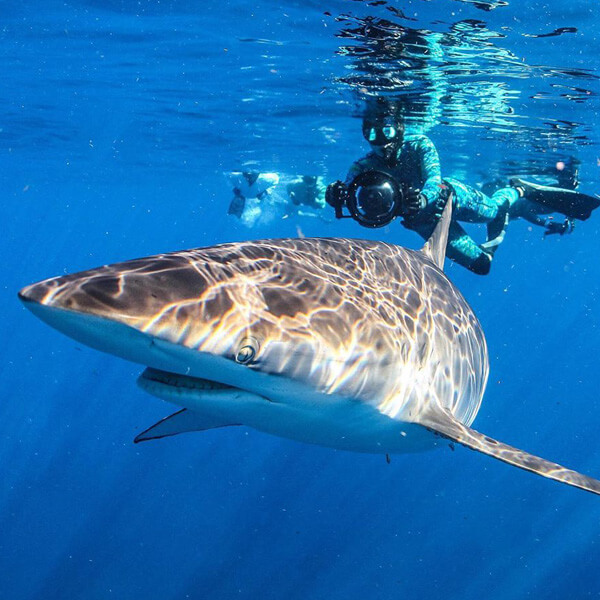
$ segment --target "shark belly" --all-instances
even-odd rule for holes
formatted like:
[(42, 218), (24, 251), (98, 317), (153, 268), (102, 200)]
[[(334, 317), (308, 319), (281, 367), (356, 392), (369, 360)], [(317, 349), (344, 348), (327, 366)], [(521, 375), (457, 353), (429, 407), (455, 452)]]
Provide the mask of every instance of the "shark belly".
[(248, 415), (247, 424), (255, 429), (266, 433), (293, 440), (337, 449), (363, 453), (390, 454), (418, 452), (434, 448), (440, 442), (434, 435), (422, 426), (392, 419), (365, 405), (359, 405), (349, 400), (341, 400), (335, 406), (315, 408), (275, 404), (260, 419), (260, 415)]

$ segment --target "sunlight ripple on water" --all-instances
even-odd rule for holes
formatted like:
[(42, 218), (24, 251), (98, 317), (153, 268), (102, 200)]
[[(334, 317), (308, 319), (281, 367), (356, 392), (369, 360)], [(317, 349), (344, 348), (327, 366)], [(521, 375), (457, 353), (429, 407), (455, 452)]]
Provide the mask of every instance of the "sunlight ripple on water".
[[(428, 21), (405, 14), (386, 3), (366, 3), (368, 14), (354, 14), (351, 10), (334, 17), (340, 28), (336, 34), (341, 43), (338, 52), (344, 59), (345, 73), (337, 78), (338, 83), (352, 90), (359, 106), (366, 97), (381, 95), (399, 100), (416, 130), (427, 131), (440, 124), (454, 128), (453, 136), (465, 137), (477, 128), (479, 138), (496, 143), (508, 143), (512, 151), (512, 160), (497, 166), (496, 175), (514, 168), (514, 161), (529, 162), (528, 171), (542, 172), (548, 168), (545, 153), (549, 148), (564, 153), (575, 153), (578, 146), (598, 143), (593, 136), (592, 123), (571, 120), (573, 109), (578, 108), (578, 119), (582, 117), (581, 107), (573, 107), (574, 103), (596, 111), (598, 106), (598, 75), (589, 68), (566, 68), (560, 65), (539, 64), (511, 49), (523, 45), (523, 38), (546, 38), (577, 33), (577, 28), (568, 26), (557, 27), (548, 32), (537, 33), (526, 30), (516, 22), (510, 26), (491, 27), (484, 20), (469, 18), (453, 22), (435, 18)], [(500, 6), (508, 6), (507, 2), (473, 2), (477, 7), (487, 11)], [(548, 118), (548, 106), (556, 118)]]

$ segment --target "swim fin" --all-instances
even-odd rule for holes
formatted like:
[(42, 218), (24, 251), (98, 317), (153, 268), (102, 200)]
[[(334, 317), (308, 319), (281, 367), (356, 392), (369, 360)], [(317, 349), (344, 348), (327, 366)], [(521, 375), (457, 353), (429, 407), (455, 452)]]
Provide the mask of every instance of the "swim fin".
[(587, 220), (590, 216), (592, 211), (600, 206), (600, 199), (572, 190), (557, 187), (545, 186), (529, 182), (519, 178), (514, 178), (510, 180), (510, 186), (522, 189), (524, 198), (538, 203), (566, 216), (571, 219)]
[(236, 189), (234, 195), (233, 199), (232, 199), (228, 210), (228, 214), (241, 218), (243, 212), (245, 207), (245, 197), (238, 192), (240, 191)]

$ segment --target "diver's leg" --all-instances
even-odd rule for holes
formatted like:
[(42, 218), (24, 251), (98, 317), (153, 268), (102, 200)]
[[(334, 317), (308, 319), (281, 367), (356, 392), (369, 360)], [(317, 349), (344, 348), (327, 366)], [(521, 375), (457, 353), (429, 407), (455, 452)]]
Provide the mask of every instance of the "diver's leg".
[(487, 250), (493, 252), (504, 239), (506, 228), (510, 219), (510, 208), (519, 198), (519, 194), (517, 190), (511, 187), (505, 187), (498, 190), (492, 194), (491, 199), (498, 207), (496, 217), (487, 224), (487, 242), (481, 246)]
[(492, 194), (491, 198), (498, 206), (502, 206), (506, 204), (510, 206), (518, 200), (520, 196), (518, 191), (515, 187), (507, 186), (499, 189)]
[(493, 253), (486, 251), (474, 241), (458, 223), (452, 221), (450, 225), (448, 243), (446, 254), (449, 258), (477, 274), (484, 275), (488, 274), (491, 268), (491, 264), (493, 257)]
[(508, 216), (511, 199), (518, 199), (518, 192), (513, 188), (503, 188), (495, 192), (491, 197), (474, 188), (454, 179), (448, 179), (455, 193), (454, 208), (453, 216), (460, 221), (479, 223), (487, 223), (487, 240), (483, 247), (487, 252), (494, 252), (504, 238), (505, 230), (509, 220)]
[(453, 217), (460, 221), (476, 223), (488, 223), (497, 217), (499, 206), (495, 199), (490, 197), (478, 190), (455, 179), (448, 178), (447, 181), (451, 185), (455, 195), (453, 202)]
[[(446, 256), (455, 262), (477, 274), (486, 275), (490, 270), (493, 256), (493, 252), (488, 252), (476, 243), (456, 221), (452, 220), (449, 227), (448, 244), (446, 250)], [(436, 223), (426, 224), (411, 228), (418, 233), (426, 240), (430, 238)]]

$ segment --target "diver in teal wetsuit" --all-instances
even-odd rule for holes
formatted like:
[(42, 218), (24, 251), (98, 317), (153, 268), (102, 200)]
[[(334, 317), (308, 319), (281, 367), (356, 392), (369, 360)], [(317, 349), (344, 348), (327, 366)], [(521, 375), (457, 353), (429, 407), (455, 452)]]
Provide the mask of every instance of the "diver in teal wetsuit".
[[(512, 180), (510, 186), (502, 187), (489, 196), (480, 191), (453, 178), (442, 178), (438, 153), (432, 141), (424, 135), (404, 135), (404, 125), (401, 119), (388, 110), (384, 112), (366, 114), (363, 120), (363, 134), (373, 151), (352, 165), (345, 181), (329, 184), (326, 194), (326, 201), (335, 208), (337, 218), (343, 217), (342, 207), (347, 207), (358, 222), (368, 227), (378, 227), (388, 223), (397, 216), (403, 216), (403, 225), (416, 231), (425, 239), (429, 238), (448, 198), (452, 198), (453, 210), (446, 255), (451, 259), (478, 274), (488, 274), (494, 254), (504, 237), (508, 219), (521, 217), (546, 228), (546, 234), (557, 233), (562, 234), (572, 231), (572, 223), (569, 219), (563, 224), (540, 218), (538, 214), (546, 214), (562, 208), (549, 209), (543, 205), (547, 198), (556, 199), (558, 204), (569, 190), (539, 186), (520, 180)], [(457, 221), (487, 224), (487, 241), (479, 245)], [(579, 197), (591, 198), (575, 192), (569, 192)], [(402, 202), (396, 203), (394, 197), (400, 197)], [(398, 192), (393, 191), (397, 184)]]
[[(430, 139), (423, 135), (404, 135), (404, 126), (401, 120), (392, 115), (367, 116), (363, 121), (363, 134), (372, 148), (372, 152), (352, 165), (343, 185), (337, 182), (329, 187), (327, 197), (330, 204), (336, 204), (335, 196), (351, 184), (360, 173), (375, 171), (386, 173), (402, 184), (407, 192), (404, 196), (403, 225), (416, 231), (426, 240), (430, 236), (448, 198), (453, 195), (453, 218), (450, 226), (447, 256), (476, 273), (485, 274), (489, 272), (494, 252), (502, 239), (507, 221), (510, 202), (519, 198), (517, 190), (511, 187), (500, 189), (490, 197), (475, 189), (451, 178), (442, 179), (439, 157), (436, 148)], [(488, 224), (488, 246), (483, 246), (476, 243), (457, 221)]]

